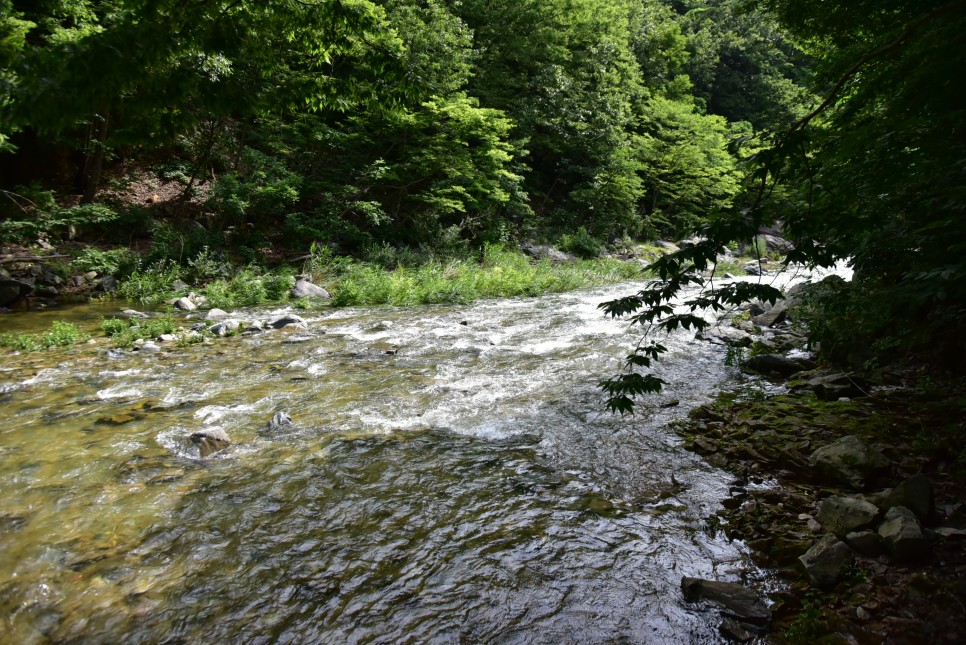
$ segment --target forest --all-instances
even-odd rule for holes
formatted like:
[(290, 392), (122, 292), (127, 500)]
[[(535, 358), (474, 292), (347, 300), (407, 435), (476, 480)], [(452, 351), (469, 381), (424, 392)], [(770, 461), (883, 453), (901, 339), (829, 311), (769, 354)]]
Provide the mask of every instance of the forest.
[[(611, 313), (641, 312), (642, 321), (660, 321), (665, 300), (709, 266), (726, 245), (750, 242), (762, 227), (778, 225), (795, 246), (787, 261), (821, 266), (848, 258), (858, 277), (825, 303), (829, 317), (814, 330), (833, 350), (858, 340), (883, 357), (925, 352), (945, 366), (964, 349), (966, 262), (964, 91), (960, 83), (966, 3), (898, 0), (853, 2), (832, 7), (817, 0), (318, 0), (194, 2), (186, 0), (53, 0), (32, 3), (0, 0), (0, 237), (9, 244), (87, 243), (89, 254), (131, 251), (121, 272), (218, 256), (234, 267), (274, 266), (313, 247), (356, 258), (473, 256), (487, 245), (533, 240), (558, 244), (584, 257), (636, 241), (701, 236), (704, 242), (653, 265), (664, 286), (612, 304)], [(708, 296), (718, 304), (768, 294), (726, 291)]]

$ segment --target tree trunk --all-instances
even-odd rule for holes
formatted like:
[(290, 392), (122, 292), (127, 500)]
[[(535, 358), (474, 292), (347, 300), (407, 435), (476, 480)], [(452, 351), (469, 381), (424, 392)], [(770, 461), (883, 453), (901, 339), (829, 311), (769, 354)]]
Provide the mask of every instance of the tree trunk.
[(96, 126), (96, 132), (91, 135), (85, 160), (83, 183), (83, 194), (81, 202), (85, 204), (93, 202), (101, 178), (106, 152), (106, 142), (109, 130), (109, 109), (105, 108), (99, 115), (95, 115), (95, 119), (99, 121)]

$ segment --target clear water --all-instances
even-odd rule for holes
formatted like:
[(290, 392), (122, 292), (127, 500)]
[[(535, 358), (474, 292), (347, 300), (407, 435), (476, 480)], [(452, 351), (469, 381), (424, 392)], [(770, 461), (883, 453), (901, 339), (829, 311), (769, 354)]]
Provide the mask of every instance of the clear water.
[[(661, 367), (670, 386), (651, 407), (627, 418), (606, 413), (597, 381), (616, 372), (640, 332), (602, 315), (596, 305), (635, 288), (625, 285), (569, 294), (453, 307), (330, 310), (308, 315), (309, 333), (274, 333), (143, 355), (108, 355), (106, 341), (65, 350), (3, 357), (0, 381), (0, 643), (280, 642), (285, 643), (584, 643), (717, 642), (717, 614), (682, 602), (678, 585), (683, 575), (735, 580), (750, 569), (740, 546), (706, 535), (701, 523), (728, 493), (729, 477), (683, 449), (668, 424), (708, 398), (730, 377), (720, 348), (683, 335), (669, 339), (674, 357)], [(233, 439), (232, 449), (200, 460), (186, 436), (208, 427), (222, 427)], [(55, 311), (48, 318), (73, 319), (93, 330), (100, 316), (115, 303)], [(268, 437), (264, 425), (279, 410), (289, 411), (298, 428)], [(10, 317), (0, 323), (25, 329), (30, 318)]]

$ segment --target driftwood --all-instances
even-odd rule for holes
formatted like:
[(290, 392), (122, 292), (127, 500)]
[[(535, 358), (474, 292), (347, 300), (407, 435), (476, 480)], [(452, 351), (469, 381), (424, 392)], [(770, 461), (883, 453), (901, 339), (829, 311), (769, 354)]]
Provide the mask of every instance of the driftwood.
[(54, 259), (69, 258), (72, 256), (63, 254), (53, 254), (55, 255), (41, 256), (0, 256), (0, 264), (19, 262), (31, 262)]

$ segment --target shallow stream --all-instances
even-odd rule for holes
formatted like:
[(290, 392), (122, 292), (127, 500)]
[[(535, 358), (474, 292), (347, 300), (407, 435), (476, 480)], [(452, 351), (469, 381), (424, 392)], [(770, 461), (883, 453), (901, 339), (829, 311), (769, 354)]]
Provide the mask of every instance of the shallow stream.
[[(0, 642), (19, 643), (589, 643), (716, 642), (718, 614), (683, 602), (678, 585), (683, 575), (735, 580), (751, 569), (740, 546), (706, 535), (702, 522), (728, 494), (730, 478), (687, 451), (667, 425), (710, 397), (731, 378), (721, 348), (683, 335), (670, 338), (672, 357), (660, 368), (669, 388), (648, 408), (625, 418), (607, 413), (597, 381), (618, 371), (640, 330), (603, 317), (596, 304), (635, 289), (633, 284), (567, 294), (454, 307), (328, 310), (304, 314), (310, 331), (233, 338), (151, 354), (109, 352), (107, 343), (3, 358), (0, 381)], [(117, 303), (58, 310), (32, 318), (39, 329), (54, 319), (73, 319), (93, 333), (102, 314), (119, 309)], [(226, 430), (235, 445), (203, 461), (185, 437), (213, 425)], [(265, 423), (281, 409), (290, 413), (298, 427), (275, 437), (265, 434)], [(0, 321), (23, 329), (26, 318), (13, 316)]]

